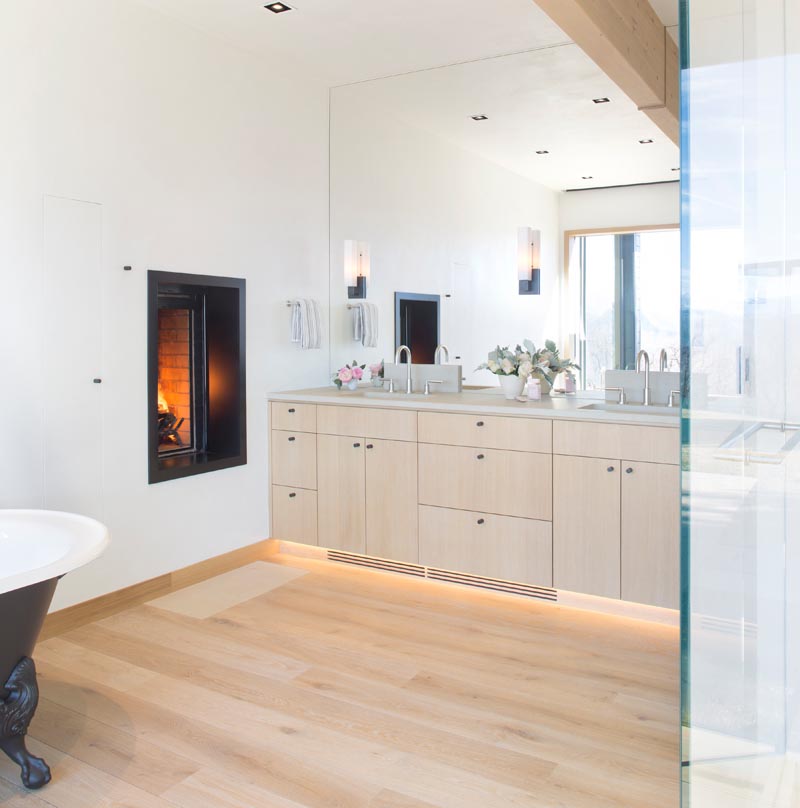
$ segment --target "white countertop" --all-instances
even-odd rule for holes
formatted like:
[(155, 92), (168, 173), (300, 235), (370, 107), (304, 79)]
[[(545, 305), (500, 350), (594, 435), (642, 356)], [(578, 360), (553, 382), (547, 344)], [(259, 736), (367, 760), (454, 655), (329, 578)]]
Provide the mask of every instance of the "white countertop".
[(270, 393), (268, 399), (272, 401), (386, 408), (501, 415), (506, 416), (575, 420), (657, 426), (676, 428), (680, 425), (679, 410), (655, 406), (650, 413), (642, 407), (633, 406), (629, 409), (612, 405), (610, 409), (591, 409), (592, 405), (603, 405), (603, 393), (580, 392), (573, 395), (556, 394), (545, 397), (539, 402), (520, 402), (516, 400), (506, 400), (499, 388), (466, 390), (461, 393), (442, 393), (425, 396), (418, 394), (408, 396), (402, 393), (390, 394), (366, 385), (355, 391), (339, 390), (333, 386), (328, 387)]

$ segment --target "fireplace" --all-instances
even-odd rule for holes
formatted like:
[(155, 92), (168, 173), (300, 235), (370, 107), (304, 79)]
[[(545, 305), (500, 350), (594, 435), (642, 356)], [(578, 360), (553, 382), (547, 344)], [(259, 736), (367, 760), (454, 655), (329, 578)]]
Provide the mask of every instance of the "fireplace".
[(245, 309), (245, 281), (241, 279), (151, 271), (148, 275), (148, 421), (149, 483), (154, 483), (246, 464)]

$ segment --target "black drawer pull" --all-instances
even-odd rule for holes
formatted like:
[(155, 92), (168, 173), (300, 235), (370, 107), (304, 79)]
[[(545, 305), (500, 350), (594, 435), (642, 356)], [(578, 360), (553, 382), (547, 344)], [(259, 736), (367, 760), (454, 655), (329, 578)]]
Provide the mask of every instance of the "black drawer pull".
[(366, 444), (366, 449), (373, 449), (374, 447), (374, 445), (372, 444)]
[(613, 466), (609, 466), (607, 469), (608, 472), (613, 472), (615, 469), (615, 467)]
[(626, 470), (626, 473), (629, 474), (633, 473), (634, 469), (632, 467), (628, 467)]
[(355, 448), (359, 448), (361, 445), (361, 444), (357, 442), (353, 444), (354, 449)]
[(288, 411), (288, 413), (293, 414), (296, 412), (295, 408), (289, 408)]
[(482, 518), (480, 518), (477, 520), (477, 524), (479, 525), (483, 525), (485, 522), (486, 521)]
[(288, 438), (289, 443), (290, 442), (294, 442), (296, 439), (296, 437), (292, 436)]
[(478, 454), (476, 457), (477, 460), (483, 460), (485, 457), (485, 455), (483, 454)]
[(478, 421), (476, 424), (477, 427), (483, 427), (484, 425), (484, 421)]
[(289, 494), (289, 498), (294, 498), (296, 497), (296, 493), (294, 492), (290, 493)]

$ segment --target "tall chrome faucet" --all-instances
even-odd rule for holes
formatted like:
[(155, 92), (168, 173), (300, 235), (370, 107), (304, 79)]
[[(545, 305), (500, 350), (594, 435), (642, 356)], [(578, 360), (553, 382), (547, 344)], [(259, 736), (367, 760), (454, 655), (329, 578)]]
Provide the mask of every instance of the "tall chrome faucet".
[(449, 350), (446, 345), (442, 344), (438, 344), (435, 350), (434, 359), (434, 364), (437, 365), (442, 364), (442, 355), (444, 355), (444, 363), (449, 364), (450, 359)]
[(412, 394), (412, 382), (411, 373), (412, 357), (410, 349), (405, 345), (401, 345), (396, 349), (394, 361), (396, 365), (399, 364), (404, 351), (405, 351), (407, 358), (407, 369), (406, 390), (406, 394)]
[(636, 362), (636, 371), (638, 375), (641, 371), (641, 360), (644, 359), (645, 371), (645, 382), (643, 398), (643, 402), (644, 406), (649, 406), (651, 403), (650, 378), (650, 361), (648, 353), (644, 350), (640, 350), (637, 355)]
[(662, 348), (659, 355), (659, 372), (663, 372), (667, 371), (669, 362), (668, 361), (668, 356), (666, 350)]

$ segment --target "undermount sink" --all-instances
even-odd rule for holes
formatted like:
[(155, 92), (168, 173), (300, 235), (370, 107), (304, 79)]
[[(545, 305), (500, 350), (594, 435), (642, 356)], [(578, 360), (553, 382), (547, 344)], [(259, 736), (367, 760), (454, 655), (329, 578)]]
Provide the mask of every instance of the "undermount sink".
[(653, 415), (667, 417), (678, 417), (680, 413), (680, 408), (676, 407), (668, 407), (664, 405), (653, 405), (647, 406), (636, 404), (618, 404), (610, 402), (596, 402), (594, 403), (580, 406), (579, 409), (584, 410), (589, 410), (621, 413)]

